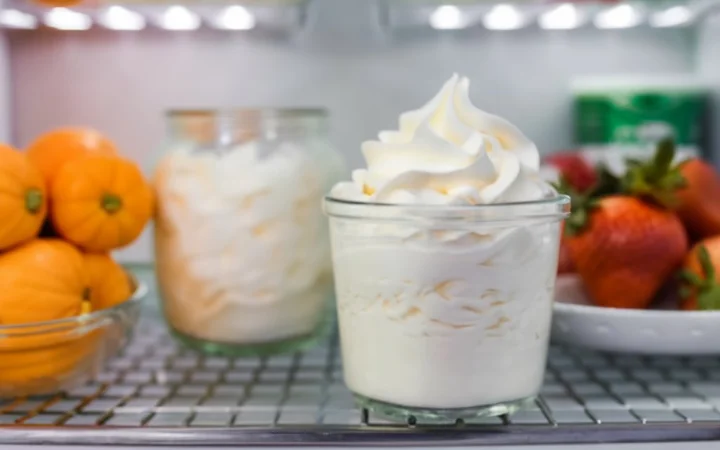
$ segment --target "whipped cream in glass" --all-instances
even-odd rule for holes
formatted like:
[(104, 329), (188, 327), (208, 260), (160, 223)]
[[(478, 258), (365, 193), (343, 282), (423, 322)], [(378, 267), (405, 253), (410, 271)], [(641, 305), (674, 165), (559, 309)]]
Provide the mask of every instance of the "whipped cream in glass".
[(400, 114), (399, 131), (384, 131), (379, 134), (379, 140), (364, 142), (362, 149), (368, 168), (353, 171), (353, 182), (342, 182), (333, 187), (331, 197), (356, 201), (398, 204), (467, 204), (472, 205), (536, 200), (553, 194), (552, 188), (539, 176), (540, 160), (537, 148), (519, 129), (504, 119), (484, 112), (472, 105), (469, 98), (469, 80), (453, 75), (434, 98), (420, 109)]
[[(332, 289), (330, 252), (327, 228), (320, 206), (322, 195), (335, 179), (330, 161), (336, 160), (318, 139), (310, 139), (302, 132), (308, 124), (293, 124), (294, 114), (280, 111), (272, 114), (273, 121), (253, 112), (218, 114), (174, 117), (182, 126), (183, 139), (176, 139), (172, 149), (158, 164), (155, 182), (158, 207), (155, 229), (156, 268), (166, 318), (174, 332), (186, 343), (202, 351), (235, 355), (252, 355), (294, 351), (318, 339)], [(265, 138), (264, 123), (273, 123), (272, 139)]]
[(540, 177), (538, 149), (520, 130), (506, 120), (477, 109), (469, 102), (469, 80), (454, 75), (431, 101), (421, 108), (401, 115), (399, 130), (381, 132), (378, 140), (364, 143), (362, 149), (368, 168), (353, 171), (352, 181), (337, 183), (325, 200), (325, 208), (330, 218), (334, 271), (345, 381), (362, 405), (386, 415), (445, 419), (509, 413), (532, 399), (538, 392), (543, 380), (549, 335), (561, 221), (568, 211), (569, 199), (559, 195)]

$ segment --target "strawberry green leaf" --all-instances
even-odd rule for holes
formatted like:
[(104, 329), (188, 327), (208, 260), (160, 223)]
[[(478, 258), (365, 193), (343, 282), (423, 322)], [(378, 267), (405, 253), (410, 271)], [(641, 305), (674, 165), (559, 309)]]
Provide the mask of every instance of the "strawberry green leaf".
[(675, 151), (674, 142), (670, 139), (665, 139), (658, 143), (658, 144), (654, 159), (654, 166), (659, 169), (665, 172), (670, 168), (675, 156)]
[(644, 166), (645, 162), (644, 161), (633, 158), (629, 158), (625, 160), (625, 162), (626, 166), (631, 168)]
[(671, 208), (677, 204), (676, 191), (685, 186), (685, 180), (680, 171), (679, 165), (673, 165), (675, 154), (675, 143), (670, 139), (665, 139), (658, 144), (655, 154), (649, 161), (643, 162), (635, 160), (628, 160), (627, 171), (622, 180), (622, 191), (627, 194), (642, 198), (664, 207)]
[(565, 221), (565, 232), (569, 235), (577, 235), (588, 223), (591, 210), (598, 204), (590, 193), (581, 194), (568, 183), (566, 179), (562, 178), (554, 186), (558, 192), (569, 196), (571, 200), (571, 211), (570, 215)]
[(707, 249), (704, 245), (700, 245), (698, 249), (698, 259), (701, 265), (705, 279), (706, 283), (715, 283), (715, 269), (712, 263), (709, 253)]
[(620, 178), (616, 176), (604, 165), (600, 165), (597, 170), (598, 176), (598, 180), (596, 185), (591, 193), (591, 197), (599, 197), (621, 193), (622, 189), (622, 186)]
[(690, 288), (686, 286), (683, 286), (679, 288), (679, 294), (682, 299), (686, 299), (692, 296), (693, 292), (694, 291)]
[(566, 228), (567, 232), (571, 235), (575, 235), (583, 229), (588, 219), (588, 213), (586, 209), (580, 206), (573, 215), (573, 212), (568, 218), (566, 222)]
[(680, 272), (680, 276), (683, 281), (683, 285), (680, 291), (680, 295), (684, 298), (690, 298), (693, 294), (697, 294), (698, 308), (708, 310), (715, 310), (720, 309), (720, 284), (717, 283), (716, 276), (716, 271), (709, 253), (706, 247), (702, 245), (697, 248), (696, 254), (701, 270), (702, 276), (695, 273), (687, 269)]
[(698, 296), (698, 308), (705, 310), (716, 310), (720, 309), (720, 286), (716, 285), (711, 288), (707, 290), (701, 292)]
[(703, 286), (705, 281), (701, 278), (695, 273), (691, 271), (687, 270), (682, 270), (679, 274), (682, 280), (698, 288)]

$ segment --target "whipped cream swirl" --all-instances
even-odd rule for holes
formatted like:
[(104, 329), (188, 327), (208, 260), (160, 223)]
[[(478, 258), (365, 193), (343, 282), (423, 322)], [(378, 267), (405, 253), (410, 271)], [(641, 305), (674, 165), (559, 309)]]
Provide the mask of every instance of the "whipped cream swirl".
[(331, 197), (354, 201), (397, 204), (428, 204), (471, 205), (535, 200), (554, 195), (554, 191), (539, 175), (539, 154), (535, 145), (516, 127), (506, 120), (476, 108), (469, 99), (469, 79), (454, 74), (430, 102), (419, 109), (401, 114), (398, 131), (384, 131), (379, 134), (379, 140), (362, 143), (362, 150), (368, 168), (353, 171), (351, 182), (340, 182), (331, 190)]

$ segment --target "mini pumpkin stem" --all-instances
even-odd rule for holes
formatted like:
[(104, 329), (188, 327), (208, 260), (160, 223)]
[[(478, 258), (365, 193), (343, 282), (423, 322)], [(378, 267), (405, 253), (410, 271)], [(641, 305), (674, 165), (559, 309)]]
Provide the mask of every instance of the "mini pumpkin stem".
[(700, 309), (709, 310), (715, 310), (720, 309), (720, 286), (717, 282), (716, 275), (716, 271), (713, 265), (708, 251), (705, 246), (700, 246), (697, 251), (697, 255), (700, 265), (703, 277), (701, 277), (695, 273), (688, 270), (684, 270), (680, 273), (681, 277), (686, 283), (690, 289), (685, 289), (681, 290), (681, 295), (685, 298), (690, 297), (694, 291), (697, 295), (698, 305)]
[(25, 193), (25, 206), (26, 210), (32, 214), (38, 213), (41, 209), (43, 205), (43, 194), (41, 190), (37, 188), (29, 188)]
[(101, 201), (101, 205), (104, 210), (110, 214), (114, 214), (122, 208), (122, 199), (118, 196), (114, 194), (107, 193), (103, 195)]

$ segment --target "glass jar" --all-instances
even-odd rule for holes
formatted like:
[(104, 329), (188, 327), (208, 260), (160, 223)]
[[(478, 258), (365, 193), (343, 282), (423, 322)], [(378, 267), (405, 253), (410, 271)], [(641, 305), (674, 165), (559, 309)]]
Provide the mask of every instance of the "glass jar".
[(327, 197), (324, 204), (330, 223), (344, 379), (360, 405), (380, 415), (393, 418), (443, 422), (492, 415), (509, 414), (532, 403), (543, 382), (550, 331), (561, 223), (569, 212), (569, 197), (559, 196), (531, 202), (481, 205), (396, 205), (353, 202)]
[(331, 266), (327, 226), (321, 210), (322, 195), (341, 177), (343, 164), (327, 140), (326, 111), (311, 109), (282, 109), (278, 110), (176, 111), (168, 114), (170, 133), (168, 150), (157, 167), (155, 181), (158, 209), (155, 231), (156, 269), (164, 314), (173, 333), (186, 345), (203, 352), (236, 356), (263, 355), (301, 350), (315, 343), (329, 327), (328, 301), (332, 296)]

